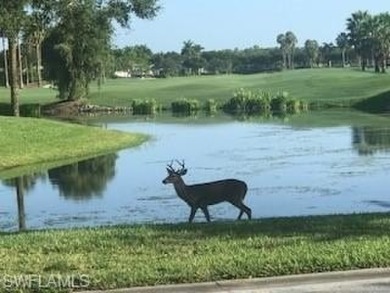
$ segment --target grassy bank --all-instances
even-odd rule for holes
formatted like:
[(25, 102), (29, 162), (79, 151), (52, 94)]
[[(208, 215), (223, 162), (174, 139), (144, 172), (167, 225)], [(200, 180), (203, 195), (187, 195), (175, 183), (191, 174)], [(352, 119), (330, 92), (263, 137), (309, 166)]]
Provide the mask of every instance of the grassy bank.
[(325, 216), (265, 219), (254, 221), (186, 224), (123, 226), (67, 230), (36, 231), (17, 234), (2, 233), (0, 240), (0, 275), (40, 274), (46, 279), (51, 274), (88, 276), (89, 289), (100, 288), (118, 288), (130, 286), (206, 281), (226, 279), (273, 276), (280, 275), (390, 266), (390, 214), (357, 214), (341, 216)]
[[(160, 104), (166, 107), (170, 106), (171, 102), (183, 98), (196, 99), (203, 104), (209, 99), (213, 99), (222, 104), (232, 97), (232, 93), (239, 88), (258, 89), (275, 92), (280, 91), (287, 91), (293, 97), (326, 106), (348, 106), (360, 100), (379, 95), (390, 90), (390, 76), (386, 74), (376, 74), (372, 72), (362, 72), (355, 69), (311, 69), (287, 71), (269, 74), (208, 76), (194, 77), (182, 77), (163, 79), (122, 79), (110, 80), (99, 90), (96, 85), (92, 84), (90, 99), (91, 103), (98, 105), (119, 106), (130, 106), (133, 99), (154, 99)], [(50, 89), (27, 89), (21, 91), (21, 102), (26, 104), (31, 103), (38, 103), (45, 104), (55, 101), (56, 90)], [(0, 93), (0, 104), (9, 103), (9, 95), (8, 90), (1, 88)]]
[(385, 112), (389, 113), (390, 111), (390, 91), (388, 91), (382, 93), (363, 100), (359, 102), (355, 105), (356, 109), (357, 109), (368, 112), (375, 113), (381, 113)]
[(41, 119), (5, 117), (0, 117), (0, 148), (1, 152), (0, 171), (11, 168), (39, 163), (50, 162), (58, 160), (66, 160), (92, 156), (114, 151), (119, 149), (138, 145), (145, 141), (147, 137), (139, 134), (129, 134), (112, 131), (108, 131), (94, 127), (89, 127), (58, 122)]

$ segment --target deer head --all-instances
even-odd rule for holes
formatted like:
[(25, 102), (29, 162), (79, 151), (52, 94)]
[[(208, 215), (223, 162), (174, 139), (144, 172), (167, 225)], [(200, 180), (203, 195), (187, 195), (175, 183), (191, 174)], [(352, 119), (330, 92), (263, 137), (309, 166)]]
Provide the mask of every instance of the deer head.
[(170, 163), (172, 164), (168, 164), (166, 169), (168, 173), (168, 176), (161, 182), (164, 184), (174, 183), (179, 181), (181, 178), (181, 176), (184, 176), (187, 172), (187, 168), (186, 170), (184, 160), (181, 162), (180, 163), (177, 159), (176, 161), (180, 166), (180, 168), (176, 170), (173, 167), (173, 162)]

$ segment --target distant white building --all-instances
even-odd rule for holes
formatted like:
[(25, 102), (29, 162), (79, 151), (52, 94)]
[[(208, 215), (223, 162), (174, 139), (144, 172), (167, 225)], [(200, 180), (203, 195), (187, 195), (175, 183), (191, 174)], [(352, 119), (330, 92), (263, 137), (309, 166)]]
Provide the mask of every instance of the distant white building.
[(122, 78), (131, 78), (131, 73), (128, 71), (115, 71), (114, 74), (115, 77)]

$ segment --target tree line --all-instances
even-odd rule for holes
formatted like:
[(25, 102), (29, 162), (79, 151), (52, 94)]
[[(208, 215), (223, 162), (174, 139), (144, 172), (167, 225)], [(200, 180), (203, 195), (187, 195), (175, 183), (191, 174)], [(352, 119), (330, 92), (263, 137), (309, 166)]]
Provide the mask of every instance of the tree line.
[[(114, 70), (128, 70), (132, 73), (132, 68), (129, 63), (136, 65), (143, 64), (142, 68), (153, 69), (156, 76), (172, 76), (202, 74), (227, 74), (232, 73), (247, 74), (287, 69), (315, 67), (332, 67), (361, 66), (363, 71), (368, 67), (374, 67), (376, 72), (385, 72), (390, 52), (390, 16), (388, 12), (372, 15), (365, 11), (356, 11), (347, 20), (346, 31), (341, 33), (335, 38), (335, 42), (319, 44), (315, 39), (306, 40), (303, 47), (297, 47), (298, 37), (291, 31), (279, 34), (276, 38), (277, 47), (271, 48), (262, 48), (256, 45), (250, 48), (242, 49), (207, 51), (200, 45), (190, 40), (184, 42), (180, 52), (166, 52), (154, 53), (145, 46), (127, 47), (123, 49), (117, 49), (114, 61)], [(136, 54), (137, 58), (133, 58), (129, 52), (143, 52)]]
[(232, 49), (205, 51), (201, 45), (190, 40), (184, 42), (181, 52), (173, 52), (175, 51), (153, 53), (149, 48), (144, 45), (138, 45), (114, 50), (114, 57), (111, 69), (111, 73), (118, 72), (128, 72), (128, 77), (133, 76), (138, 77), (151, 75), (155, 77), (164, 77), (198, 75), (233, 74), (248, 74), (279, 71), (286, 69), (292, 69), (314, 67), (323, 67), (334, 66), (341, 67), (347, 64), (357, 65), (357, 57), (352, 48), (348, 48), (344, 53), (348, 58), (348, 62), (343, 62), (341, 57), (343, 50), (339, 47), (331, 43), (324, 43), (320, 46), (316, 41), (313, 50), (309, 51), (310, 46), (300, 47), (295, 47), (293, 53), (285, 53), (280, 47), (266, 48), (262, 48), (257, 45), (243, 49)]
[(127, 28), (132, 17), (151, 20), (159, 13), (160, 7), (158, 0), (60, 0), (56, 1), (46, 0), (0, 0), (0, 36), (2, 40), (3, 50), (1, 55), (3, 62), (2, 79), (4, 85), (10, 88), (11, 102), (14, 115), (19, 115), (18, 89), (23, 87), (24, 83), (42, 86), (42, 79), (52, 83), (57, 87), (61, 100), (76, 100), (87, 96), (89, 86), (92, 81), (103, 83), (106, 77), (114, 77), (116, 72), (125, 72), (130, 76), (147, 76), (164, 77), (209, 74), (247, 74), (285, 70), (291, 70), (299, 68), (360, 66), (364, 71), (368, 67), (374, 67), (376, 72), (385, 72), (390, 48), (390, 17), (388, 13), (372, 15), (365, 11), (356, 11), (347, 20), (346, 30), (337, 36), (334, 43), (319, 43), (313, 39), (305, 41), (303, 47), (298, 47), (298, 37), (290, 30), (275, 37), (275, 47), (263, 48), (257, 45), (246, 49), (205, 50), (202, 45), (189, 40), (184, 42), (180, 52), (154, 52), (144, 45), (121, 48), (115, 48), (111, 41), (114, 30), (113, 21)]

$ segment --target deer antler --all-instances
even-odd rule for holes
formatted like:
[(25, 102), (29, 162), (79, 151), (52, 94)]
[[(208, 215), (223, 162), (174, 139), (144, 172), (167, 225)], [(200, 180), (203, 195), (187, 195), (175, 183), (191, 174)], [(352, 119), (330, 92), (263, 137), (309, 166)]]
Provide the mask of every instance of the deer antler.
[(187, 169), (185, 167), (185, 163), (183, 159), (181, 163), (179, 160), (176, 160), (176, 161), (180, 166), (181, 167), (178, 171), (177, 169), (177, 174), (184, 175), (187, 173)]
[(173, 167), (173, 161), (172, 159), (170, 164), (167, 164), (167, 168), (173, 172), (176, 172)]
[(176, 170), (173, 167), (173, 165), (174, 161), (172, 160), (170, 164), (167, 164), (167, 168), (169, 171), (181, 176), (186, 174), (187, 173), (187, 169), (185, 167), (185, 163), (183, 159), (181, 163), (179, 160), (175, 160), (176, 163), (180, 165), (180, 168)]
[(175, 160), (180, 166), (182, 169), (185, 168), (185, 163), (183, 159), (181, 162), (179, 160)]

